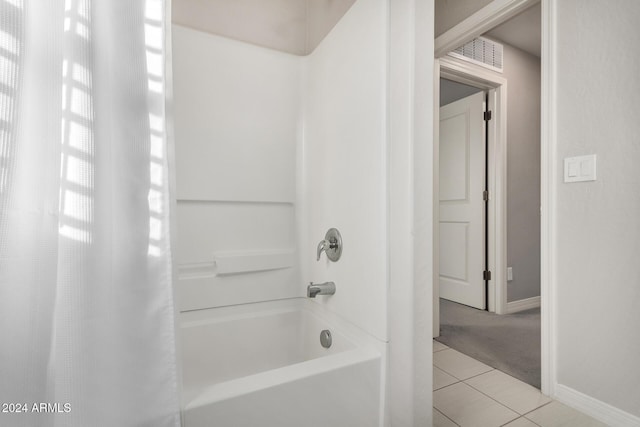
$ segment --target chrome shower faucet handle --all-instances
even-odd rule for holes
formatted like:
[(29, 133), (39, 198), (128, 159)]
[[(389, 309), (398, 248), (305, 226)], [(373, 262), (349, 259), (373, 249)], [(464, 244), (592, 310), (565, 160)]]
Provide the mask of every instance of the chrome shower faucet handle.
[(321, 256), (322, 252), (325, 252), (329, 260), (335, 262), (339, 260), (341, 256), (342, 250), (342, 239), (339, 231), (334, 228), (330, 228), (325, 235), (325, 239), (319, 242), (317, 248), (317, 261), (319, 261)]

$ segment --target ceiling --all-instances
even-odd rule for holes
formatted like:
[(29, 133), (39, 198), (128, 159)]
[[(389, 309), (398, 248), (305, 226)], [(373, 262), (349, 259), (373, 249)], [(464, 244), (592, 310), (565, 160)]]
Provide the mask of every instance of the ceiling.
[(353, 4), (356, 0), (172, 0), (172, 22), (179, 25), (265, 47), (299, 55), (306, 55), (313, 51)]
[(524, 11), (485, 34), (489, 38), (500, 41), (525, 51), (539, 58), (541, 55), (541, 6), (539, 2), (538, 4)]
[[(195, 29), (298, 55), (305, 55), (311, 53), (315, 48), (352, 5), (356, 0), (174, 0), (172, 13), (174, 23)], [(540, 57), (541, 31), (541, 8), (539, 3), (485, 34), (490, 38), (503, 42)], [(437, 0), (436, 7), (438, 18), (436, 24), (441, 21), (446, 24), (447, 16), (451, 15), (448, 25), (453, 26), (457, 21), (452, 19), (471, 14), (489, 0), (460, 1), (448, 0)], [(462, 4), (474, 9), (460, 10)]]

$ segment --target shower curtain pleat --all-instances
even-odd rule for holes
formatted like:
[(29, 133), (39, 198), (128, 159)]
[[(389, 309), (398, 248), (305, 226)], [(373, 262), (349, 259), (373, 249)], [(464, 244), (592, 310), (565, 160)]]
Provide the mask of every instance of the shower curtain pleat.
[(165, 0), (71, 0), (48, 2), (29, 0), (0, 0), (0, 405), (0, 426), (180, 426), (169, 220), (169, 178), (164, 104)]

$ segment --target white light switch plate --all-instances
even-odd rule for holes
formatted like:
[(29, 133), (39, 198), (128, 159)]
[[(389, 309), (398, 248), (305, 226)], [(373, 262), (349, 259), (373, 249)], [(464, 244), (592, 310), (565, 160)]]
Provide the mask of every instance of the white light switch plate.
[(583, 156), (573, 157), (564, 159), (564, 183), (587, 181), (596, 181), (596, 154)]
[(512, 267), (508, 267), (507, 270), (507, 281), (512, 281), (513, 279), (513, 271)]

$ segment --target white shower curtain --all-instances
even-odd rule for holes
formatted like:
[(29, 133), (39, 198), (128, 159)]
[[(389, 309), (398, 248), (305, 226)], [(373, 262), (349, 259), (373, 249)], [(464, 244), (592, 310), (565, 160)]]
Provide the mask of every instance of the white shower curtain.
[(0, 405), (0, 426), (175, 426), (180, 425), (169, 226), (168, 170), (164, 107), (165, 0), (0, 0)]

